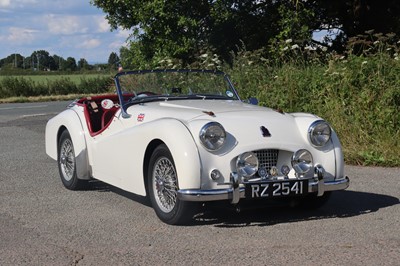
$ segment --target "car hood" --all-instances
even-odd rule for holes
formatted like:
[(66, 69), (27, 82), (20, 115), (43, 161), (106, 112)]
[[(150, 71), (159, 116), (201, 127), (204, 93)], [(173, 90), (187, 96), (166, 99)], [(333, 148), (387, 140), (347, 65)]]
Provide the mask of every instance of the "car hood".
[(238, 101), (204, 100), (180, 100), (176, 101), (155, 102), (133, 107), (138, 113), (146, 115), (146, 120), (149, 121), (166, 117), (179, 119), (191, 130), (193, 135), (197, 135), (201, 128), (209, 121), (215, 121), (221, 124), (225, 129), (229, 136), (235, 138), (236, 142), (257, 148), (262, 143), (267, 143), (269, 148), (296, 150), (307, 141), (307, 130), (309, 125), (318, 118), (312, 115), (300, 113), (296, 114), (283, 113), (269, 108), (252, 105)]

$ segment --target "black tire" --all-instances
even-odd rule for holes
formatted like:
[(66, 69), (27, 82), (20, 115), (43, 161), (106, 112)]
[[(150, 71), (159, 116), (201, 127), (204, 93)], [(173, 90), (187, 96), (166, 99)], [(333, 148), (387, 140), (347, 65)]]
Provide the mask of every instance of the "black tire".
[(78, 179), (76, 172), (76, 162), (74, 149), (72, 140), (68, 131), (69, 130), (64, 130), (61, 134), (59, 139), (58, 146), (58, 165), (60, 177), (63, 184), (67, 189), (72, 190), (78, 190), (84, 188), (87, 182), (83, 180)]
[(192, 219), (196, 209), (196, 204), (179, 200), (177, 196), (178, 186), (178, 180), (175, 165), (171, 154), (166, 145), (162, 144), (157, 147), (152, 154), (149, 162), (149, 166), (147, 178), (149, 195), (151, 203), (155, 212), (161, 221), (171, 225), (186, 224)]
[(307, 196), (306, 197), (301, 199), (299, 203), (301, 208), (307, 210), (315, 210), (320, 208), (324, 206), (330, 198), (331, 196), (331, 192), (329, 191), (330, 192), (325, 192), (322, 196), (318, 197), (316, 194), (312, 194)]

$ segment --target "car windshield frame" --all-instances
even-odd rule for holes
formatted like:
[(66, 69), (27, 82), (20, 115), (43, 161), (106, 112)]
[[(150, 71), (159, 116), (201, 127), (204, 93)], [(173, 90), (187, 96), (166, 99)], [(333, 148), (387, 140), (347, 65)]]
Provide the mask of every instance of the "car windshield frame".
[[(128, 107), (136, 104), (140, 104), (157, 101), (165, 101), (193, 99), (198, 99), (203, 100), (207, 99), (218, 100), (235, 100), (241, 101), (241, 100), (228, 75), (222, 71), (214, 70), (190, 69), (157, 69), (153, 70), (141, 70), (125, 71), (117, 73), (114, 77), (114, 80), (123, 117), (131, 117), (127, 112)], [(190, 88), (189, 89), (190, 93), (182, 94), (178, 86), (171, 88), (172, 91), (168, 93), (162, 93), (155, 95), (148, 95), (144, 92), (135, 88), (130, 88), (130, 90), (126, 90), (123, 86), (123, 78), (127, 78), (126, 75), (157, 75), (168, 74), (170, 73), (176, 73), (176, 75), (182, 75), (186, 74), (189, 78), (191, 73), (197, 73), (197, 75), (203, 75), (201, 74), (220, 76), (222, 81), (217, 81), (222, 83), (226, 86), (225, 95), (224, 95), (219, 91), (220, 94), (212, 93), (212, 94), (200, 92), (192, 92)], [(173, 91), (175, 88), (176, 92)]]

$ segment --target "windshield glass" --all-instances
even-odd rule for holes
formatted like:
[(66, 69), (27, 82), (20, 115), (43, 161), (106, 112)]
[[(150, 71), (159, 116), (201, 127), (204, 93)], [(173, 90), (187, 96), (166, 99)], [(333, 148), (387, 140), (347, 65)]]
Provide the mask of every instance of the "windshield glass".
[(222, 99), (239, 100), (238, 96), (229, 79), (223, 72), (218, 71), (196, 70), (154, 70), (150, 71), (130, 71), (117, 74), (115, 78), (118, 92), (122, 106), (126, 107), (133, 104), (142, 103), (152, 101), (190, 99)]

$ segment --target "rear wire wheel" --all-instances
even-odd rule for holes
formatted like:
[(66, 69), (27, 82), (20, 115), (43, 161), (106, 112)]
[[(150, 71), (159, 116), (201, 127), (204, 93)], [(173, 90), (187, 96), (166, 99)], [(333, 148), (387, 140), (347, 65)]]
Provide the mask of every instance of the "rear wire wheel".
[(171, 154), (166, 145), (162, 144), (155, 149), (150, 159), (147, 179), (148, 183), (149, 196), (154, 210), (159, 218), (164, 222), (168, 224), (184, 224), (190, 221), (195, 213), (194, 203), (182, 201), (178, 198), (178, 180), (175, 165)]
[(78, 190), (84, 188), (87, 182), (83, 180), (78, 179), (76, 171), (76, 161), (73, 143), (68, 130), (64, 130), (61, 134), (59, 139), (58, 148), (58, 165), (60, 177), (63, 184), (67, 189), (72, 190)]

